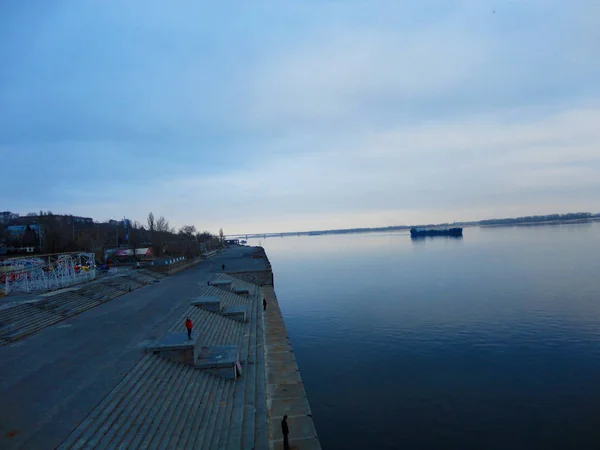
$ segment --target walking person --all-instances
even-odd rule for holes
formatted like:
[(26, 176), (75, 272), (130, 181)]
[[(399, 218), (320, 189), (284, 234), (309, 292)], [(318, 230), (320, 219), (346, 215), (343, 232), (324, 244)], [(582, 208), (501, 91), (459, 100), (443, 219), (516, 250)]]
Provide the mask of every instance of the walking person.
[(185, 326), (187, 330), (188, 336), (188, 340), (191, 340), (191, 336), (192, 332), (193, 324), (190, 318), (188, 317), (187, 317), (185, 322)]
[(284, 450), (290, 450), (288, 439), (289, 430), (287, 422), (287, 415), (284, 415), (281, 424), (283, 437), (284, 439)]
[(225, 271), (225, 266), (223, 263), (222, 267), (222, 271)]
[(267, 303), (265, 298), (263, 298), (263, 310), (266, 310)]

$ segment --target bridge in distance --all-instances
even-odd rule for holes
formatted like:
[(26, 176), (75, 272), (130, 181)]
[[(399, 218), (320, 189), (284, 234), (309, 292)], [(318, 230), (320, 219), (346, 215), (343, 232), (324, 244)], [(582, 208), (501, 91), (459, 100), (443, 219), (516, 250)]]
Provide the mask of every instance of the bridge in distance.
[(227, 239), (238, 239), (242, 240), (246, 239), (265, 239), (271, 237), (300, 236), (306, 235), (311, 236), (326, 234), (340, 234), (374, 232), (406, 231), (411, 227), (402, 225), (400, 226), (393, 226), (373, 228), (363, 228), (341, 229), (314, 231), (294, 232), (272, 233), (232, 234), (223, 236)]
[(301, 233), (293, 232), (287, 232), (285, 233), (278, 233), (246, 234), (236, 234), (224, 235), (225, 239), (262, 239), (272, 237), (294, 236), (303, 235), (308, 235), (310, 232), (299, 232)]

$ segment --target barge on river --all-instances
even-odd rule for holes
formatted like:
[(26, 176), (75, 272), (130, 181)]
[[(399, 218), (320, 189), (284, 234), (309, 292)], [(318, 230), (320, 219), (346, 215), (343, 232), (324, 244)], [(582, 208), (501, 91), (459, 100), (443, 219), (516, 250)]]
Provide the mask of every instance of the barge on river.
[(442, 229), (427, 229), (411, 228), (410, 231), (411, 237), (421, 237), (438, 236), (463, 237), (463, 229), (459, 227), (454, 228)]

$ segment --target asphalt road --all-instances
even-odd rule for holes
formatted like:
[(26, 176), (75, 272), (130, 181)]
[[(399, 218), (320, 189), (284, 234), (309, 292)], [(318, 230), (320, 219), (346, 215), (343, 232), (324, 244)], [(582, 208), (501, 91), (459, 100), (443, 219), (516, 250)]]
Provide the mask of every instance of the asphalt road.
[(199, 291), (198, 283), (205, 284), (213, 272), (221, 272), (221, 264), (226, 264), (226, 271), (259, 270), (265, 264), (260, 260), (250, 260), (251, 248), (235, 247), (175, 275), (163, 278), (160, 283), (148, 285), (41, 331), (25, 339), (0, 348), (0, 449), (48, 450), (57, 447), (87, 415), (115, 386), (143, 356), (146, 344), (162, 336), (169, 326), (188, 308), (188, 299)]

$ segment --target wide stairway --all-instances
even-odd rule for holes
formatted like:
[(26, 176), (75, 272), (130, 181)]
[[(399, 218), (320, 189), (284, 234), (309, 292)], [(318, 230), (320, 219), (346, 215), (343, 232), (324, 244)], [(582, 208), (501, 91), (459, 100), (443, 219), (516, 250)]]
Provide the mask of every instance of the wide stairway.
[(145, 270), (132, 270), (125, 275), (109, 277), (81, 285), (68, 288), (42, 295), (40, 300), (19, 304), (0, 310), (0, 345), (15, 341), (68, 318), (148, 284), (154, 283), (166, 275)]
[[(227, 280), (231, 282), (218, 286), (199, 286), (198, 297), (217, 297), (221, 304), (217, 311), (193, 305), (171, 326), (162, 340), (148, 346), (149, 351), (125, 377), (71, 434), (59, 448), (64, 449), (118, 449), (267, 449), (267, 423), (262, 318), (262, 294), (259, 287), (220, 273), (210, 281)], [(187, 364), (188, 359), (178, 359), (181, 354), (176, 350), (178, 342), (161, 350), (161, 342), (169, 342), (168, 336), (185, 337), (185, 317), (190, 317), (194, 325), (192, 339), (186, 351), (192, 351), (195, 359), (197, 349), (222, 348), (226, 346), (236, 349), (242, 369), (237, 377), (220, 376), (212, 370), (204, 370), (201, 365)], [(226, 308), (246, 306), (247, 316), (244, 322), (222, 313)]]

